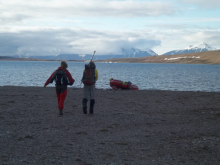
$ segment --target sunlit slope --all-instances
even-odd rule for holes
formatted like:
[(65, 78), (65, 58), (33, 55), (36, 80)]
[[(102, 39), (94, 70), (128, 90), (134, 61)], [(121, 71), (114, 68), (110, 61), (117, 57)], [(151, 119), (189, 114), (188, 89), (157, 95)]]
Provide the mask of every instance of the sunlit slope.
[(103, 62), (112, 62), (131, 63), (177, 63), (196, 64), (220, 64), (220, 50), (214, 50), (216, 51), (211, 51), (199, 52), (183, 54), (173, 55), (167, 55), (155, 56), (151, 56), (136, 58), (128, 58), (112, 59), (106, 60)]

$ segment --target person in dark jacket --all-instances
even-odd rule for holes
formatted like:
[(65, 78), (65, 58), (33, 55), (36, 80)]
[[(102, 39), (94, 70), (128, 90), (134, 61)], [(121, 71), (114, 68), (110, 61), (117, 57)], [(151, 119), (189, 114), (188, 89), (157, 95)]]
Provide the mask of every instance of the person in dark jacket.
[(56, 87), (56, 93), (58, 101), (59, 115), (63, 115), (64, 101), (66, 97), (67, 93), (67, 85), (74, 85), (72, 84), (76, 81), (72, 78), (72, 76), (67, 69), (68, 66), (66, 62), (62, 60), (61, 65), (58, 69), (54, 71), (46, 82), (44, 86), (45, 88), (49, 83), (53, 83), (54, 79), (56, 83), (55, 85)]

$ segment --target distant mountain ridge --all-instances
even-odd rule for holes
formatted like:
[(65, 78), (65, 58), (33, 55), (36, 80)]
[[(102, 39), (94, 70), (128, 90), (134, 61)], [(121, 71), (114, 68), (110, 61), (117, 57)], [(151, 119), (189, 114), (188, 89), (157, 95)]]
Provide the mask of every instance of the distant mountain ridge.
[[(157, 55), (155, 52), (150, 49), (143, 50), (136, 48), (133, 48), (129, 49), (121, 49), (121, 52), (123, 53), (116, 55), (118, 54), (106, 55), (95, 55), (93, 59), (94, 60), (105, 60), (115, 58), (133, 58), (149, 56), (153, 56)], [(49, 55), (51, 56), (27, 56), (21, 55), (19, 56), (17, 55), (11, 57), (20, 58), (34, 58), (38, 59), (53, 60), (89, 60), (92, 58), (92, 54), (60, 54), (56, 56)]]
[(180, 50), (176, 50), (170, 51), (166, 53), (162, 54), (165, 55), (169, 55), (182, 54), (191, 53), (198, 52), (209, 51), (213, 50), (217, 50), (217, 49), (203, 42), (198, 44), (192, 45), (191, 45), (185, 48)]
[[(94, 60), (103, 60), (119, 58), (134, 58), (152, 56), (158, 56), (158, 54), (154, 52), (154, 51), (150, 49), (146, 49), (144, 50), (133, 47), (129, 49), (121, 48), (121, 53), (119, 54), (115, 54), (99, 55), (95, 55), (93, 59)], [(70, 60), (87, 61), (91, 59), (92, 55), (93, 54), (61, 54), (57, 55), (53, 55), (37, 56), (15, 55), (10, 57), (19, 58), (30, 58), (34, 59), (53, 60)], [(163, 54), (161, 55), (171, 55), (184, 54), (198, 52), (208, 51), (217, 50), (217, 49), (203, 42), (198, 44), (192, 45), (190, 45), (183, 49), (177, 50), (173, 50)]]
[[(152, 56), (148, 56), (136, 58), (117, 58), (109, 60), (101, 60), (98, 62), (110, 62), (111, 60), (111, 63), (177, 63), (196, 64), (220, 64), (220, 48), (219, 50), (207, 51), (197, 52), (184, 54), (170, 55), (164, 55)], [(4, 61), (2, 60), (9, 61), (44, 61), (43, 59), (23, 58), (14, 58), (6, 56), (0, 56), (0, 61)]]
[[(211, 51), (206, 51), (183, 54), (171, 55), (166, 55), (150, 56), (138, 58), (123, 58), (119, 59), (119, 58), (110, 60), (113, 63), (168, 63), (195, 64), (220, 64), (220, 50), (215, 50)], [(101, 62), (108, 62), (108, 60), (105, 60)]]
[(132, 48), (130, 49), (122, 49), (122, 54), (123, 54), (128, 57), (130, 58), (139, 57), (149, 56), (153, 56), (157, 55), (155, 52), (150, 49), (141, 50), (141, 49), (136, 48)]

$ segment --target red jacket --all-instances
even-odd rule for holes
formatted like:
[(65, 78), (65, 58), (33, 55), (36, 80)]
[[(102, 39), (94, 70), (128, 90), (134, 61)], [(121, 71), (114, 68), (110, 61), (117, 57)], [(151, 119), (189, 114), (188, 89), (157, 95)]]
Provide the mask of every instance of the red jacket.
[[(59, 67), (58, 70), (61, 70), (59, 69), (64, 70), (65, 70), (67, 78), (68, 78), (69, 82), (68, 86), (69, 85), (73, 85), (73, 84), (75, 81), (72, 77), (68, 70), (66, 69), (61, 68), (63, 67)], [(44, 86), (45, 87), (49, 84), (51, 79), (53, 76), (55, 72), (56, 71), (54, 71), (46, 82)]]

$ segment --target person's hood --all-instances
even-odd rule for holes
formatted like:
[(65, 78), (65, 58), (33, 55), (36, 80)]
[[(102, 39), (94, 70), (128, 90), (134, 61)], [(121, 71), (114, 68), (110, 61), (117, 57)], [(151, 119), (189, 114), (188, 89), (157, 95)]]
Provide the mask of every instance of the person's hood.
[(58, 70), (66, 70), (61, 67), (58, 67)]

